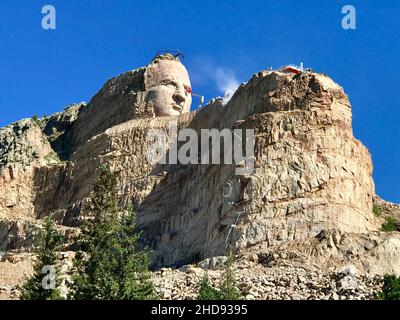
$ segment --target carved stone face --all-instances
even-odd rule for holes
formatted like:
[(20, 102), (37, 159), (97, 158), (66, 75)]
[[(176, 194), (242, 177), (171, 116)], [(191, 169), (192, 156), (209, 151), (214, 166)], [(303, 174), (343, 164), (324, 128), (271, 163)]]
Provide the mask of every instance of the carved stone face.
[(149, 66), (148, 64), (145, 74), (145, 84), (147, 91), (146, 101), (153, 109), (155, 116), (164, 116), (177, 115), (190, 112), (190, 108), (192, 99), (191, 94), (191, 86), (189, 76), (187, 71), (183, 64), (176, 60), (172, 59), (155, 59)]

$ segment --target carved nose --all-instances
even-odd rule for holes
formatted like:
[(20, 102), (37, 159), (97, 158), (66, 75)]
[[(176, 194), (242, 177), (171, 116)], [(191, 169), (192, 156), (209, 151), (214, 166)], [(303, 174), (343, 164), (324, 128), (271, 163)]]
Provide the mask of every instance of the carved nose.
[(178, 93), (177, 93), (175, 94), (174, 94), (173, 98), (176, 103), (179, 104), (185, 101), (185, 99), (182, 94)]

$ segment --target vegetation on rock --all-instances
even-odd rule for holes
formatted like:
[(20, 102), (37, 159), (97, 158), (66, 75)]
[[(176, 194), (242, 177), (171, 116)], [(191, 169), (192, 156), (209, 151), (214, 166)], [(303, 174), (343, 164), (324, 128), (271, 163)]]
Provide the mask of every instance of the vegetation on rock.
[(382, 224), (382, 231), (388, 232), (395, 231), (400, 231), (400, 225), (399, 221), (395, 218), (390, 216), (385, 218), (386, 219), (385, 223)]
[(32, 119), (40, 128), (43, 122), (42, 118), (41, 120), (36, 114), (32, 117)]
[(27, 280), (25, 284), (22, 285), (21, 290), (21, 300), (55, 300), (62, 299), (59, 289), (60, 281), (58, 275), (56, 263), (57, 263), (57, 257), (58, 251), (62, 242), (62, 235), (56, 230), (55, 225), (50, 217), (44, 221), (42, 228), (38, 230), (38, 240), (39, 244), (38, 249), (38, 260), (34, 268), (34, 273), (32, 277)]
[(373, 212), (376, 217), (380, 217), (382, 214), (382, 207), (378, 204), (374, 203), (373, 206)]
[(120, 214), (117, 199), (117, 176), (106, 166), (102, 166), (100, 175), (95, 184), (93, 197), (91, 199), (91, 209), (92, 215), (87, 221), (83, 228), (83, 236), (80, 242), (80, 247), (82, 251), (78, 253), (75, 262), (75, 272), (71, 289), (70, 298), (86, 300), (142, 300), (155, 298), (155, 293), (149, 270), (150, 259), (148, 250), (137, 250), (137, 243), (141, 234), (136, 232), (135, 215), (131, 209)]
[(199, 286), (199, 290), (197, 298), (197, 300), (219, 300), (220, 298), (220, 292), (210, 284), (210, 281), (207, 274), (205, 274), (201, 281)]
[(233, 266), (234, 258), (233, 254), (229, 253), (228, 254), (228, 259), (226, 263), (225, 271), (223, 275), (222, 281), (220, 285), (220, 300), (239, 300), (243, 299), (243, 296), (238, 287), (235, 279), (234, 274), (232, 267)]
[(203, 277), (200, 283), (199, 287), (198, 300), (241, 300), (244, 298), (242, 294), (237, 285), (232, 267), (234, 260), (234, 256), (230, 253), (228, 253), (228, 257), (223, 275), (218, 289), (214, 288), (210, 283), (207, 274)]
[(384, 280), (384, 284), (382, 290), (382, 291), (377, 294), (377, 298), (381, 300), (400, 300), (400, 277), (396, 277), (395, 275), (385, 275)]

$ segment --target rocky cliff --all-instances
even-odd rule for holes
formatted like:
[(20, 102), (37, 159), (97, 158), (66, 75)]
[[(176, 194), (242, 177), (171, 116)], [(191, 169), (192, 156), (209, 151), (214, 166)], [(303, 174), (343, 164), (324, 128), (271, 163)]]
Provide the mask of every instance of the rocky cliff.
[[(227, 247), (245, 255), (256, 247), (263, 252), (284, 248), (293, 255), (303, 255), (303, 264), (313, 259), (312, 251), (329, 266), (329, 256), (335, 256), (331, 265), (354, 262), (365, 273), (400, 272), (389, 260), (386, 265), (381, 263), (374, 272), (368, 269), (381, 254), (398, 259), (400, 255), (398, 234), (380, 236), (381, 217), (373, 215), (374, 188), (371, 157), (367, 149), (353, 136), (351, 105), (342, 88), (325, 75), (309, 72), (296, 75), (280, 72), (262, 71), (240, 86), (227, 105), (217, 98), (203, 108), (176, 116), (155, 117), (145, 106), (144, 68), (111, 79), (88, 104), (73, 105), (62, 112), (40, 121), (22, 120), (0, 130), (0, 249), (6, 252), (27, 251), (32, 245), (31, 227), (45, 216), (52, 215), (66, 235), (66, 241), (72, 245), (101, 164), (107, 164), (118, 174), (120, 203), (123, 208), (132, 205), (136, 208), (140, 228), (144, 231), (142, 242), (153, 249), (153, 267), (178, 266), (225, 254)], [(167, 134), (170, 147), (176, 141), (170, 136), (171, 122), (177, 122), (178, 133), (186, 127), (198, 132), (202, 129), (254, 129), (254, 171), (237, 176), (235, 164), (152, 164), (147, 160), (148, 146), (146, 138), (150, 130), (158, 129)], [(327, 239), (328, 257), (320, 245), (321, 239)], [(369, 249), (363, 248), (368, 239), (375, 239)], [(356, 248), (353, 257), (344, 253), (350, 251), (349, 247)], [(351, 242), (343, 245), (342, 235)]]

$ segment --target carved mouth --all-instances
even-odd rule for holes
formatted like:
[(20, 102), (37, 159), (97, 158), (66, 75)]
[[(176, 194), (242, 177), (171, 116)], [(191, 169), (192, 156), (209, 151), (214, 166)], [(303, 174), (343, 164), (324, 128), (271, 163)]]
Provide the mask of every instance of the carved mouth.
[(173, 104), (173, 109), (178, 111), (178, 112), (182, 113), (183, 109), (183, 106), (182, 106), (175, 104), (174, 106)]

